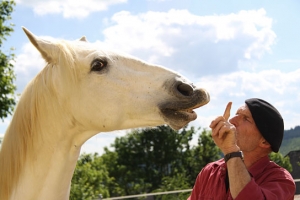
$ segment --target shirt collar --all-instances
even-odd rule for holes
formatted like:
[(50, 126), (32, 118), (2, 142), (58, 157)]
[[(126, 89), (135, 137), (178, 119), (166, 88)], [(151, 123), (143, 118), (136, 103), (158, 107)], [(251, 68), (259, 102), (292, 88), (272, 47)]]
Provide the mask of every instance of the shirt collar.
[(253, 164), (248, 170), (250, 174), (254, 177), (255, 177), (264, 171), (264, 170), (267, 166), (270, 161), (269, 156), (264, 156), (266, 157), (263, 157)]

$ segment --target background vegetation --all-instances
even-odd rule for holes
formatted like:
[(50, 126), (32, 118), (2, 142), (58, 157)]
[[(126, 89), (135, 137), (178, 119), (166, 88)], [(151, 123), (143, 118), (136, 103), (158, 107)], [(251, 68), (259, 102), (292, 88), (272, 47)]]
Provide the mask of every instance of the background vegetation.
[(283, 141), (280, 149), (280, 153), (283, 155), (287, 155), (290, 151), (300, 150), (300, 126), (296, 126), (295, 128), (291, 128), (290, 130), (285, 130)]
[[(203, 129), (191, 127), (176, 131), (173, 130), (167, 126), (162, 126), (152, 129), (142, 129), (134, 130), (123, 137), (116, 138), (111, 149), (105, 148), (105, 152), (102, 156), (96, 155), (85, 154), (81, 156), (77, 165), (74, 176), (72, 180), (71, 197), (72, 200), (93, 199), (97, 199), (99, 194), (102, 194), (103, 198), (131, 195), (155, 192), (169, 191), (187, 189), (191, 189), (198, 174), (205, 165), (222, 157), (221, 151), (214, 143), (211, 137), (211, 131)], [(281, 153), (272, 153), (270, 156), (271, 159), (291, 172), (292, 168), (288, 157), (284, 157)], [(189, 195), (189, 193), (173, 194), (156, 196), (155, 199), (159, 200), (186, 199)], [(198, 142), (196, 146), (189, 145), (195, 136), (198, 135)]]
[[(97, 154), (85, 154), (80, 156), (72, 181), (71, 194), (70, 200), (82, 200), (97, 199), (100, 193), (104, 198), (109, 197), (147, 193), (154, 192), (168, 191), (192, 188), (197, 175), (206, 164), (222, 157), (221, 152), (215, 145), (211, 137), (211, 133), (205, 129), (185, 128), (179, 131), (175, 131), (166, 126), (162, 126), (152, 129), (142, 129), (134, 130), (123, 137), (116, 139), (112, 146), (114, 150), (105, 149), (105, 153), (101, 156)], [(11, 49), (3, 51), (2, 44), (13, 31), (13, 24), (9, 23), (15, 2), (12, 0), (4, 0), (0, 2), (0, 113), (0, 117), (2, 120), (12, 113), (15, 103), (15, 93), (16, 87), (14, 84), (15, 76), (12, 63), (14, 56)], [(286, 131), (280, 152), (279, 154), (271, 154), (270, 158), (280, 165), (291, 171), (291, 166), (288, 157), (284, 157), (290, 150), (299, 150), (300, 136), (300, 125), (293, 129)], [(189, 193), (164, 195), (154, 198), (157, 199), (165, 200), (186, 199), (189, 195)], [(195, 135), (198, 135), (198, 142), (196, 146), (190, 145)]]
[(10, 0), (10, 1), (1, 1), (0, 2), (0, 119), (4, 120), (9, 114), (12, 114), (15, 103), (15, 98), (14, 94), (16, 89), (16, 87), (13, 82), (15, 80), (15, 76), (12, 62), (14, 58), (14, 54), (12, 53), (12, 49), (8, 50), (3, 50), (2, 46), (4, 41), (6, 40), (6, 37), (10, 35), (13, 31), (13, 24), (9, 23), (9, 21), (11, 18), (11, 14), (15, 5), (14, 1)]

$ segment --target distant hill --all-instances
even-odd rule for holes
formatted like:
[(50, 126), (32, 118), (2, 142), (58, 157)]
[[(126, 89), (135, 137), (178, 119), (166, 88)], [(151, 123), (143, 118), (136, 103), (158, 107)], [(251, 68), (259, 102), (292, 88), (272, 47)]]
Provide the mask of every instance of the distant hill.
[(283, 156), (287, 155), (290, 151), (299, 150), (300, 150), (300, 126), (296, 126), (296, 127), (289, 130), (285, 130), (284, 132), (284, 136), (280, 150), (280, 152)]

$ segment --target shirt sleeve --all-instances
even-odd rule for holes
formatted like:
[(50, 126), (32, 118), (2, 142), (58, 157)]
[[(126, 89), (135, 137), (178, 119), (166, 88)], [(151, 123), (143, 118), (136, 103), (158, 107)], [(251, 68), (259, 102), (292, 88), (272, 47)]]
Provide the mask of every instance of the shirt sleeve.
[(195, 182), (191, 195), (189, 196), (187, 200), (197, 200), (197, 198), (200, 192), (199, 189), (200, 191), (201, 178), (203, 174), (203, 170), (205, 169), (202, 169), (202, 170), (198, 175)]
[[(210, 199), (224, 199), (224, 196), (226, 196), (224, 177), (226, 172), (225, 169), (221, 170), (219, 169), (220, 164), (218, 163), (210, 163), (204, 167), (198, 175), (195, 182), (193, 189), (190, 196), (187, 200), (191, 200)], [(223, 172), (225, 173), (221, 173), (221, 171)]]
[(247, 199), (251, 196), (251, 199), (260, 200), (292, 200), (294, 199), (295, 187), (295, 182), (288, 177), (284, 177), (286, 178), (279, 178), (268, 181), (261, 185), (258, 185), (253, 177), (251, 180), (238, 195), (235, 199), (236, 200), (242, 200)]

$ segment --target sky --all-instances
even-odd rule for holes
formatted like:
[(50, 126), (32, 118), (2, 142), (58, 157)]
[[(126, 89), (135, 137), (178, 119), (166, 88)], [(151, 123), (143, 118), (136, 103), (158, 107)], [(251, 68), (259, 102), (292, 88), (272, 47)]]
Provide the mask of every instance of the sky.
[[(31, 44), (20, 27), (25, 27), (38, 36), (61, 39), (75, 40), (85, 35), (90, 43), (101, 43), (154, 64), (158, 64), (178, 72), (186, 77), (197, 86), (205, 89), (210, 93), (211, 101), (206, 105), (196, 110), (198, 118), (189, 125), (209, 129), (210, 122), (216, 117), (223, 114), (227, 102), (233, 101), (231, 116), (233, 116), (238, 108), (244, 104), (245, 99), (255, 97), (264, 99), (274, 105), (280, 111), (285, 123), (285, 130), (291, 129), (300, 124), (300, 28), (299, 24), (300, 16), (300, 0), (257, 0), (247, 1), (229, 0), (225, 1), (215, 0), (91, 0), (15, 0), (16, 4), (10, 23), (15, 24), (14, 31), (4, 43), (1, 50), (8, 53), (12, 46), (16, 57), (14, 65), (16, 76), (17, 93), (21, 94), (25, 86), (44, 66), (44, 62), (38, 52)], [(82, 153), (103, 153), (103, 147), (108, 147), (113, 143), (116, 137), (124, 136), (129, 130), (106, 133), (100, 133), (89, 140), (82, 147)], [(0, 123), (0, 135), (4, 134), (12, 116)]]

